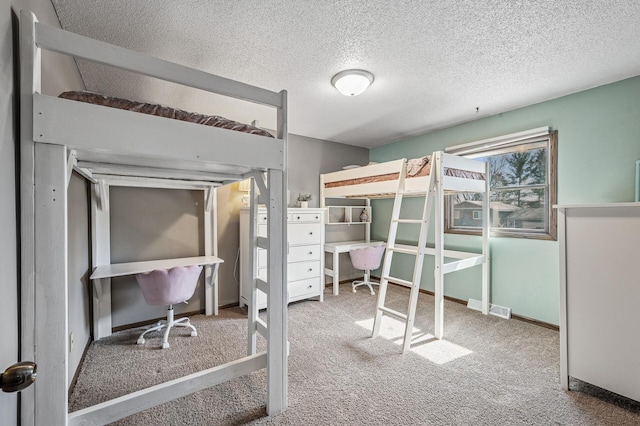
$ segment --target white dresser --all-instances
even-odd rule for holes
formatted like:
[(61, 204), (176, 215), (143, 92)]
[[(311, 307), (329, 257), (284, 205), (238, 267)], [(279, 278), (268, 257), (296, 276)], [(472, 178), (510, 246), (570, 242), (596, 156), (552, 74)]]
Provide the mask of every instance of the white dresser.
[(613, 203), (588, 205), (558, 206), (558, 228), (560, 255), (560, 356), (561, 385), (565, 389), (569, 389), (569, 376), (576, 378), (640, 402), (640, 308), (640, 274), (638, 266), (640, 262), (640, 203)]
[[(288, 226), (287, 230), (289, 246), (287, 275), (288, 279), (288, 302), (317, 297), (323, 302), (323, 287), (322, 283), (324, 267), (324, 209), (306, 208), (307, 209), (292, 208), (288, 210)], [(250, 247), (249, 234), (249, 209), (245, 208), (240, 210), (240, 306), (249, 305), (251, 285), (250, 269), (248, 261)], [(267, 261), (267, 251), (259, 248), (256, 258), (259, 277), (266, 279)], [(266, 237), (267, 223), (266, 209), (259, 208), (257, 218), (257, 235)], [(258, 309), (266, 308), (266, 295), (258, 289), (257, 301)]]

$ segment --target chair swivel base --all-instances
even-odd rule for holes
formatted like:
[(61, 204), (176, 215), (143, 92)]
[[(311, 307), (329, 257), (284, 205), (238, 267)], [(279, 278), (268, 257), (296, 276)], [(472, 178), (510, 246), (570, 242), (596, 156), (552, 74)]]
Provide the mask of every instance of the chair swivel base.
[(379, 285), (379, 283), (377, 282), (367, 281), (357, 280), (352, 282), (352, 289), (353, 293), (356, 293), (356, 288), (359, 286), (366, 285), (369, 289), (371, 295), (375, 295), (375, 293), (372, 286), (375, 285)]
[(185, 317), (175, 321), (173, 319), (173, 310), (172, 308), (168, 310), (167, 320), (161, 320), (154, 326), (144, 331), (139, 337), (137, 341), (137, 345), (143, 345), (147, 341), (144, 337), (146, 334), (166, 328), (163, 338), (162, 349), (168, 349), (170, 346), (168, 342), (169, 333), (172, 327), (177, 327), (192, 328), (191, 334), (192, 338), (197, 336), (197, 331), (188, 318)]

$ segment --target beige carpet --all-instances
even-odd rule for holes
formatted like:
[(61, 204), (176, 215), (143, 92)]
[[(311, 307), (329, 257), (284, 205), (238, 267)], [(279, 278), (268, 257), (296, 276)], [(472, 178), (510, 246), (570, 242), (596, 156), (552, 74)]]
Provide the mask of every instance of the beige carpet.
[[(401, 324), (392, 319), (385, 320), (381, 337), (370, 339), (370, 333), (376, 297), (363, 290), (353, 295), (348, 285), (341, 285), (341, 295), (334, 297), (326, 289), (325, 302), (305, 301), (289, 305), (289, 339), (292, 347), (289, 362), (289, 409), (279, 416), (267, 417), (265, 408), (266, 392), (265, 372), (261, 371), (148, 410), (119, 421), (118, 425), (225, 425), (248, 424), (307, 425), (640, 425), (640, 404), (572, 379), (572, 392), (561, 391), (559, 381), (559, 347), (558, 332), (519, 321), (484, 316), (457, 303), (445, 302), (445, 340), (433, 340), (433, 297), (420, 294), (415, 334), (418, 341), (406, 355), (400, 355)], [(148, 339), (146, 346), (135, 345), (140, 329), (122, 331), (92, 344), (89, 349), (70, 400), (70, 410), (74, 411), (115, 397), (241, 357), (246, 351), (246, 311), (239, 308), (223, 309), (218, 317), (194, 316), (192, 321), (198, 330), (198, 337), (189, 337), (187, 331), (172, 333), (169, 350), (158, 349), (160, 337)], [(404, 310), (409, 290), (390, 285), (388, 304), (398, 310)]]

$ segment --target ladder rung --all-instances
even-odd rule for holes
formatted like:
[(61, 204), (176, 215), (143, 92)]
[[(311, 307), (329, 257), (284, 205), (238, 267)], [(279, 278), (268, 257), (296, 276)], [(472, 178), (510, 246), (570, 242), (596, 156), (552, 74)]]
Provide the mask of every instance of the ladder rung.
[(401, 279), (388, 276), (386, 276), (382, 278), (388, 281), (392, 281), (394, 283), (398, 284), (411, 288), (413, 287), (413, 283), (411, 281), (403, 280)]
[(393, 219), (393, 222), (407, 224), (419, 224), (423, 223), (423, 220), (421, 219)]
[(388, 250), (399, 253), (417, 255), (419, 252), (418, 247), (404, 246), (400, 247), (396, 246), (398, 247), (387, 247), (387, 251)]
[(265, 338), (267, 339), (269, 338), (268, 327), (266, 323), (262, 320), (258, 318), (256, 320), (256, 331)]
[(378, 308), (378, 309), (387, 314), (397, 317), (406, 321), (407, 319), (407, 315), (391, 309), (382, 306)]

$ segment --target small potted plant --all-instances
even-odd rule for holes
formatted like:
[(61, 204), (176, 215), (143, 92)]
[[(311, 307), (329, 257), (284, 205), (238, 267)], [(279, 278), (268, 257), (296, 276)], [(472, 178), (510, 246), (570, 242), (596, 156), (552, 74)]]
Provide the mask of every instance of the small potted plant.
[(300, 207), (303, 208), (308, 208), (308, 201), (312, 198), (311, 194), (306, 194), (300, 193), (298, 196), (297, 200), (300, 204)]

